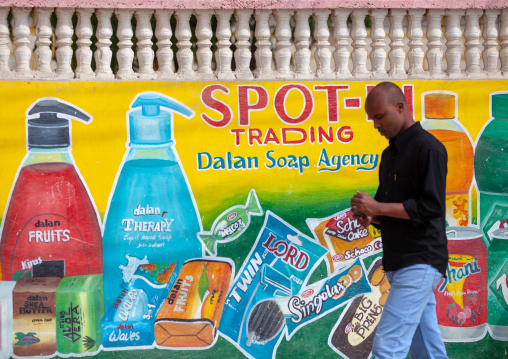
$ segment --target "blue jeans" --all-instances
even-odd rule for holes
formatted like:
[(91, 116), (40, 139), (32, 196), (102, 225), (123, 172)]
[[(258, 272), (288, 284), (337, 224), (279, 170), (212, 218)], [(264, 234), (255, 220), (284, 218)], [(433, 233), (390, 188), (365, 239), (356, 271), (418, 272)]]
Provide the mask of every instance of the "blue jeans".
[(447, 358), (446, 351), (437, 323), (436, 306), (436, 300), (433, 292), (443, 275), (432, 266), (425, 264), (417, 264), (396, 271), (386, 272), (391, 288), (381, 318), (376, 330), (372, 352), (376, 359), (399, 359), (406, 358), (408, 351), (413, 359), (427, 358), (436, 359)]

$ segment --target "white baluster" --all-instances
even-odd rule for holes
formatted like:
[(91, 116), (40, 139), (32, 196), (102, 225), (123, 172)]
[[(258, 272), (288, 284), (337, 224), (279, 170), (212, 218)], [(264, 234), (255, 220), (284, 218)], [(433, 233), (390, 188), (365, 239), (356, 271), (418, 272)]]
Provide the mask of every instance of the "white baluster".
[(387, 54), (385, 49), (386, 43), (385, 44), (386, 33), (384, 27), (384, 20), (388, 13), (388, 9), (371, 9), (369, 13), (372, 24), (370, 35), (372, 41), (371, 46), (372, 50), (370, 55), (372, 74), (373, 78), (381, 78), (386, 77), (387, 73), (386, 68), (386, 62)]
[(256, 69), (255, 73), (257, 78), (264, 79), (268, 79), (273, 78), (272, 61), (273, 55), (271, 49), (271, 41), (270, 43), (271, 31), (268, 22), (272, 10), (264, 10), (256, 9), (254, 14), (256, 21), (255, 33), (256, 39), (256, 46), (257, 48), (255, 52), (256, 65)]
[(192, 45), (191, 41), (192, 33), (189, 22), (192, 14), (192, 10), (177, 10), (175, 14), (177, 21), (177, 25), (175, 35), (178, 41), (177, 44), (178, 50), (176, 55), (178, 63), (178, 77), (185, 80), (191, 80), (195, 78), (195, 73), (193, 69), (194, 61), (194, 56), (191, 49)]
[(113, 31), (111, 23), (111, 18), (113, 13), (113, 9), (101, 9), (97, 9), (96, 11), (98, 22), (96, 34), (97, 40), (97, 48), (95, 53), (96, 71), (96, 79), (103, 80), (109, 80), (115, 78), (111, 68), (112, 53), (111, 48), (112, 43), (111, 38), (113, 34)]
[(91, 67), (93, 53), (90, 47), (92, 44), (91, 38), (93, 35), (93, 30), (91, 21), (91, 17), (93, 13), (94, 9), (76, 9), (78, 20), (76, 34), (78, 38), (77, 42), (78, 48), (76, 52), (77, 67), (76, 68), (76, 78), (83, 79), (90, 79), (96, 77)]
[(151, 18), (154, 10), (140, 9), (135, 12), (136, 22), (136, 37), (138, 41), (137, 44), (137, 56), (139, 68), (138, 69), (138, 77), (142, 79), (155, 79), (155, 73), (153, 66), (155, 55), (152, 48), (153, 44), (152, 41), (153, 33), (151, 23)]
[(9, 79), (12, 75), (9, 66), (10, 51), (9, 47), (10, 43), (9, 28), (7, 20), (8, 15), (10, 9), (6, 7), (2, 7), (0, 10), (0, 79)]
[(335, 63), (335, 70), (338, 79), (347, 79), (352, 77), (351, 73), (349, 69), (350, 52), (348, 48), (349, 44), (348, 40), (349, 36), (349, 32), (347, 24), (347, 20), (351, 12), (351, 9), (334, 9), (332, 13), (334, 20), (334, 30), (335, 50), (333, 55)]
[(13, 13), (14, 23), (13, 34), (15, 39), (14, 42), (15, 47), (14, 52), (16, 65), (15, 69), (17, 78), (33, 78), (34, 75), (30, 67), (31, 55), (32, 52), (29, 46), (30, 42), (29, 38), (30, 32), (29, 17), (31, 9), (27, 8), (13, 8), (12, 13)]
[(366, 66), (367, 59), (366, 42), (367, 32), (364, 21), (368, 11), (365, 9), (354, 9), (351, 16), (353, 25), (351, 36), (353, 40), (352, 44), (353, 50), (352, 54), (353, 66), (353, 71), (352, 73), (355, 78), (367, 78), (371, 76)]
[(118, 22), (117, 35), (119, 41), (118, 44), (117, 59), (119, 68), (116, 77), (119, 79), (132, 79), (137, 77), (133, 70), (133, 66), (134, 52), (132, 48), (133, 44), (132, 39), (134, 35), (131, 22), (134, 10), (128, 9), (116, 9), (115, 12)]
[(249, 9), (237, 9), (235, 12), (235, 16), (237, 23), (235, 34), (236, 40), (235, 44), (237, 48), (234, 55), (236, 67), (235, 74), (238, 80), (248, 80), (253, 79), (253, 75), (250, 69), (250, 64), (252, 55), (251, 52), (251, 44), (250, 40), (251, 32), (249, 25), (249, 22), (253, 11)]
[(501, 69), (502, 73), (505, 78), (508, 76), (508, 10), (503, 8), (501, 15), (501, 28), (500, 32), (501, 48), (500, 54), (501, 62)]
[(72, 37), (74, 33), (72, 22), (72, 17), (74, 13), (74, 8), (56, 8), (57, 23), (55, 33), (57, 38), (56, 43), (57, 47), (56, 52), (57, 65), (56, 74), (57, 79), (70, 79), (74, 78), (74, 73), (71, 66), (73, 53), (72, 45), (73, 43)]
[(498, 34), (496, 23), (497, 18), (501, 11), (493, 9), (486, 9), (483, 20), (483, 27), (484, 49), (483, 53), (484, 69), (487, 72), (487, 76), (491, 78), (498, 78), (501, 74), (498, 68), (499, 53), (498, 46), (499, 46), (497, 38)]
[(274, 12), (276, 20), (276, 27), (275, 36), (277, 41), (276, 43), (275, 60), (277, 68), (277, 78), (282, 79), (287, 79), (292, 77), (292, 73), (290, 71), (291, 49), (290, 50), (291, 42), (291, 34), (290, 17), (293, 13), (293, 10), (279, 9)]
[(447, 67), (446, 71), (450, 78), (459, 78), (461, 75), (461, 70), (460, 66), (461, 58), (463, 52), (461, 40), (462, 38), (462, 31), (460, 25), (461, 19), (465, 12), (464, 10), (459, 10), (456, 9), (452, 10), (446, 10), (446, 23), (445, 36), (447, 40), (446, 43), (446, 49), (445, 56), (447, 64)]
[(173, 10), (159, 9), (155, 10), (156, 26), (155, 32), (157, 40), (157, 52), (158, 72), (157, 70), (158, 78), (167, 80), (176, 78), (174, 72), (175, 70), (173, 58), (172, 41), (171, 43), (172, 31), (170, 21)]
[(197, 46), (198, 48), (196, 54), (198, 66), (198, 74), (200, 79), (205, 81), (215, 79), (211, 66), (213, 54), (211, 50), (212, 43), (211, 39), (213, 35), (210, 19), (214, 12), (213, 10), (196, 10), (195, 15), (197, 19), (197, 24), (195, 32), (197, 39)]
[(235, 77), (231, 67), (233, 54), (231, 48), (231, 41), (230, 41), (232, 34), (230, 26), (230, 20), (234, 10), (215, 10), (217, 21), (217, 28), (216, 32), (217, 42), (217, 48), (215, 56), (217, 66), (216, 73), (218, 80), (230, 80), (235, 79)]
[(444, 14), (444, 10), (432, 9), (427, 11), (427, 23), (428, 21), (427, 36), (428, 41), (427, 45), (428, 49), (427, 54), (428, 71), (433, 78), (444, 78), (445, 75), (442, 69), (442, 63), (443, 53), (441, 48), (442, 44), (442, 38), (443, 34), (442, 27), (442, 18)]
[(483, 10), (479, 9), (468, 9), (465, 16), (466, 22), (464, 34), (465, 38), (465, 43), (466, 51), (465, 49), (466, 74), (470, 77), (476, 77), (481, 72), (480, 65), (480, 59), (481, 55), (480, 46), (480, 40), (481, 32), (479, 24), (479, 18), (483, 15)]
[(296, 10), (295, 15), (296, 25), (294, 34), (296, 51), (294, 56), (295, 64), (295, 74), (297, 78), (304, 79), (309, 79), (314, 77), (311, 71), (310, 66), (311, 52), (309, 48), (311, 32), (309, 24), (309, 19), (312, 13), (312, 10), (303, 9), (305, 10)]
[(335, 78), (331, 68), (331, 60), (332, 54), (330, 50), (330, 32), (328, 26), (328, 19), (330, 14), (330, 10), (318, 9), (320, 10), (314, 10), (315, 27), (314, 36), (316, 43), (316, 49), (314, 55), (316, 60), (317, 70), (317, 76), (321, 79), (328, 79)]
[(391, 40), (390, 43), (390, 50), (389, 54), (390, 66), (389, 74), (391, 78), (407, 78), (407, 74), (404, 67), (405, 59), (406, 55), (404, 49), (404, 38), (403, 21), (407, 12), (405, 9), (391, 9), (389, 14), (390, 22), (390, 30), (389, 35)]
[(429, 73), (423, 71), (423, 63), (425, 55), (423, 48), (423, 36), (422, 19), (426, 9), (410, 9), (408, 12), (408, 29), (409, 49), (408, 55), (409, 67), (408, 74), (413, 78), (423, 78), (427, 77)]
[(55, 75), (51, 68), (52, 51), (50, 47), (52, 43), (51, 38), (53, 34), (50, 18), (54, 8), (36, 8), (35, 11), (36, 25), (35, 29), (36, 41), (36, 48), (34, 53), (37, 75), (36, 73), (37, 78), (44, 79), (53, 78)]

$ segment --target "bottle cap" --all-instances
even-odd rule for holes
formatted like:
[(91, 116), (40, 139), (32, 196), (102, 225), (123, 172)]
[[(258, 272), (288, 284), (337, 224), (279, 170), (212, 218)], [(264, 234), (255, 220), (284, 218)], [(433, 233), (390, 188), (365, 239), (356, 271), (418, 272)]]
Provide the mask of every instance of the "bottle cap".
[(436, 93), (425, 95), (424, 100), (425, 118), (436, 119), (449, 119), (455, 117), (455, 96), (450, 94)]
[(492, 237), (495, 238), (501, 239), (508, 240), (508, 228), (501, 228), (499, 229), (498, 229), (493, 232), (492, 233)]
[[(173, 142), (172, 123), (172, 112), (176, 112), (189, 119), (195, 115), (194, 111), (185, 105), (172, 98), (157, 92), (142, 92), (137, 95), (130, 106), (131, 110), (128, 113), (128, 135), (130, 144), (147, 145), (160, 145)], [(163, 106), (166, 110), (160, 110)]]
[(492, 117), (501, 118), (508, 118), (508, 93), (504, 93), (500, 94), (493, 94), (491, 100), (491, 105)]
[(62, 148), (71, 146), (71, 118), (80, 121), (86, 124), (92, 122), (92, 116), (74, 105), (57, 98), (49, 97), (41, 98), (32, 103), (26, 112), (27, 134), (27, 144), (28, 148)]

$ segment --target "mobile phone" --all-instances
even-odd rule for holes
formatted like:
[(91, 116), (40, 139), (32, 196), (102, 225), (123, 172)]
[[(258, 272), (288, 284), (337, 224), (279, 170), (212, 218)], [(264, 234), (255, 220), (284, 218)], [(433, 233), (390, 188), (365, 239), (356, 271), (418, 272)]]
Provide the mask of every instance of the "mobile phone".
[(356, 216), (359, 216), (363, 218), (366, 218), (366, 215), (363, 213), (353, 210), (352, 209), (352, 213)]

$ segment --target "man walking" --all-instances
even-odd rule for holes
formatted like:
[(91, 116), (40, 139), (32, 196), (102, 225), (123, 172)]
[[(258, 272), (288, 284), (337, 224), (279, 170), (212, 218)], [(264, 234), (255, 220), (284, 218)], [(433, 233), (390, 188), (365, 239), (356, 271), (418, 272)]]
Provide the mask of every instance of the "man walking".
[(374, 338), (373, 351), (375, 358), (405, 358), (408, 352), (415, 358), (447, 358), (446, 352), (437, 323), (436, 302), (433, 292), (445, 273), (448, 263), (447, 241), (445, 231), (445, 191), (447, 168), (447, 154), (444, 146), (435, 138), (414, 121), (402, 92), (398, 86), (388, 81), (377, 85), (369, 94), (366, 100), (365, 109), (380, 134), (389, 140), (389, 145), (383, 152), (379, 170), (379, 187), (374, 198), (359, 190), (351, 200), (351, 207), (357, 220), (365, 227), (372, 223), (380, 226), (383, 240), (383, 263), (391, 288)]

